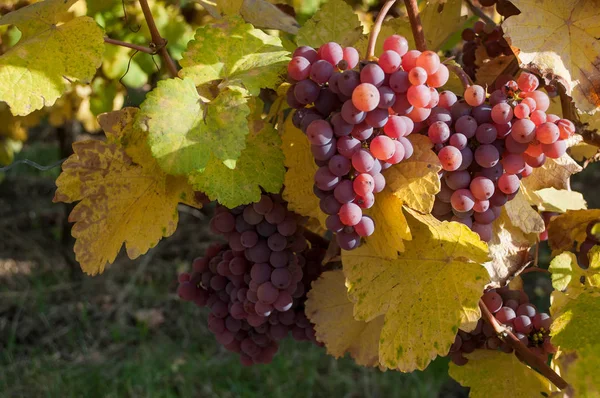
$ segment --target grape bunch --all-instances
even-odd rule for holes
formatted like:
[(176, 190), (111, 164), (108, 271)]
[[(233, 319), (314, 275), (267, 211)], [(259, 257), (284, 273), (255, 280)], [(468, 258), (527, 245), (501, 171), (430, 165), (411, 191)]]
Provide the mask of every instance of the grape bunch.
[[(550, 341), (549, 331), (552, 320), (548, 314), (539, 312), (534, 305), (530, 303), (527, 295), (522, 291), (505, 288), (488, 290), (483, 296), (482, 300), (498, 322), (510, 329), (520, 341), (536, 355), (546, 362), (549, 353), (555, 353), (556, 349)], [(460, 367), (469, 361), (462, 355), (480, 349), (498, 350), (508, 353), (512, 353), (514, 349), (506, 342), (501, 340), (496, 334), (492, 326), (480, 319), (475, 329), (469, 333), (459, 330), (449, 354), (452, 361)]]
[(476, 61), (476, 55), (477, 49), (484, 45), (488, 59), (492, 59), (504, 55), (508, 56), (513, 54), (510, 46), (503, 36), (503, 31), (501, 25), (487, 24), (481, 21), (477, 21), (472, 28), (463, 29), (461, 36), (464, 41), (462, 52), (462, 58), (463, 70), (475, 81), (477, 68)]
[(507, 0), (478, 0), (482, 7), (487, 7), (496, 6), (496, 10), (502, 17), (507, 18), (514, 15), (519, 15), (520, 11), (511, 1)]
[(295, 215), (287, 209), (286, 204), (276, 195), (263, 195), (259, 202), (230, 210), (220, 205), (210, 223), (213, 232), (221, 234), (228, 240), (228, 245), (214, 245), (208, 248), (204, 257), (194, 260), (191, 273), (184, 273), (179, 276), (178, 294), (182, 300), (194, 302), (197, 306), (210, 308), (208, 323), (209, 329), (226, 349), (240, 354), (241, 364), (270, 363), (278, 348), (278, 342), (291, 332), (293, 338), (300, 341), (305, 340), (317, 343), (313, 326), (304, 314), (304, 305), (307, 290), (320, 273), (320, 265), (325, 253), (322, 249), (309, 247), (298, 226)]
[(423, 122), (440, 100), (437, 89), (448, 81), (449, 71), (435, 52), (409, 50), (407, 39), (396, 34), (384, 39), (384, 50), (377, 61), (360, 62), (357, 50), (352, 47), (344, 47), (332, 42), (322, 45), (318, 50), (305, 46), (296, 49), (288, 66), (288, 76), (292, 84), (287, 93), (288, 104), (296, 109), (292, 121), (307, 135), (315, 162), (319, 167), (314, 177), (314, 192), (320, 200), (320, 209), (328, 215), (325, 226), (335, 234), (338, 244), (343, 250), (352, 250), (360, 244), (361, 237), (371, 236), (375, 229), (374, 221), (362, 211), (373, 206), (376, 194), (384, 189), (386, 182), (382, 172), (391, 166), (411, 157), (413, 153), (413, 147), (407, 136), (412, 133), (416, 123)]
[(516, 81), (510, 81), (500, 90), (493, 91), (488, 99), (484, 87), (476, 85), (466, 88), (463, 99), (459, 100), (452, 93), (444, 92), (444, 104), (433, 109), (428, 121), (427, 135), (434, 144), (443, 169), (441, 176), (441, 191), (437, 194), (432, 214), (440, 219), (461, 222), (479, 234), (482, 240), (489, 242), (492, 237), (492, 222), (499, 217), (502, 206), (516, 195), (520, 186), (520, 180), (530, 175), (534, 168), (542, 166), (548, 158), (558, 158), (566, 152), (566, 139), (575, 134), (575, 125), (570, 121), (546, 112), (550, 103), (548, 96), (543, 91), (537, 91), (538, 80), (535, 75), (523, 71)]

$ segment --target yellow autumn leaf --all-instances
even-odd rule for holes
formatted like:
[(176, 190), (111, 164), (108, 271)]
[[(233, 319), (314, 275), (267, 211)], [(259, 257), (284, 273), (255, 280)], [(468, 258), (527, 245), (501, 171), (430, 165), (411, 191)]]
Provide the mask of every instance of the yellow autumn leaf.
[(564, 290), (568, 288), (570, 293), (574, 289), (581, 289), (587, 286), (600, 287), (600, 246), (597, 245), (592, 248), (588, 254), (590, 261), (590, 265), (588, 269), (582, 269), (578, 264), (577, 258), (575, 254), (571, 252), (564, 252), (553, 258), (548, 269), (551, 273), (552, 283), (553, 287), (558, 290)]
[(336, 358), (342, 357), (347, 351), (359, 366), (377, 366), (379, 362), (379, 339), (383, 323), (383, 315), (368, 322), (360, 321), (353, 319), (353, 303), (348, 299), (344, 273), (340, 270), (325, 272), (313, 283), (306, 302), (305, 312), (307, 316), (315, 326), (317, 340), (324, 343), (328, 353)]
[(600, 105), (600, 64), (597, 59), (600, 52), (600, 42), (597, 38), (600, 34), (600, 9), (596, 0), (511, 0), (519, 9), (522, 14), (505, 19), (502, 25), (505, 35), (512, 45), (520, 49), (519, 57), (522, 66), (533, 64), (540, 70), (549, 71), (564, 79), (569, 93), (580, 110), (587, 112), (592, 111)]
[[(506, 56), (505, 54), (491, 59), (481, 60), (476, 60), (476, 62), (479, 66), (476, 72), (476, 77), (475, 81), (478, 85), (492, 87), (497, 78), (501, 75), (506, 74), (513, 75), (519, 68), (517, 60), (514, 55)], [(477, 51), (476, 55), (480, 53)], [(481, 46), (484, 50), (485, 47)]]
[(552, 219), (549, 225), (548, 230), (549, 237), (548, 242), (552, 250), (563, 251), (570, 251), (576, 243), (578, 247), (586, 238), (586, 230), (589, 223), (591, 221), (600, 219), (600, 210), (580, 210), (568, 211), (564, 214)]
[(545, 229), (544, 221), (537, 211), (533, 209), (521, 190), (519, 190), (516, 196), (511, 200), (506, 203), (505, 208), (507, 214), (512, 224), (526, 233), (542, 233)]
[(554, 212), (558, 212), (563, 213), (569, 210), (579, 210), (587, 208), (587, 204), (582, 194), (576, 191), (562, 190), (558, 190), (553, 187), (535, 191), (535, 195), (539, 198), (539, 202), (536, 205), (539, 211)]
[(131, 260), (145, 253), (157, 244), (161, 238), (169, 236), (175, 231), (178, 220), (177, 204), (181, 202), (198, 205), (194, 199), (194, 193), (183, 177), (171, 177), (162, 172), (146, 143), (146, 136), (132, 126), (138, 109), (130, 108), (116, 112), (99, 121), (107, 131), (107, 142), (96, 140), (79, 141), (73, 145), (74, 153), (63, 165), (63, 171), (57, 180), (57, 190), (53, 201), (69, 203), (79, 201), (69, 216), (69, 221), (75, 223), (71, 232), (76, 239), (74, 251), (83, 270), (90, 275), (102, 273), (106, 264), (113, 262), (123, 243)]
[(407, 208), (407, 219), (414, 240), (405, 242), (406, 250), (394, 260), (382, 258), (368, 241), (355, 250), (341, 253), (344, 272), (347, 278), (349, 296), (354, 302), (354, 317), (359, 320), (370, 321), (385, 313), (385, 321), (381, 335), (379, 347), (380, 362), (383, 366), (407, 372), (424, 368), (438, 355), (446, 355), (461, 324), (480, 318), (478, 302), (485, 285), (489, 280), (486, 270), (481, 264), (489, 260), (486, 244), (481, 241), (476, 234), (460, 223), (440, 222), (430, 215), (423, 215)]
[(522, 180), (521, 185), (526, 196), (529, 197), (529, 193), (542, 189), (552, 187), (558, 189), (570, 190), (570, 185), (569, 178), (583, 169), (568, 155), (564, 155), (557, 159), (547, 159), (545, 163), (542, 167), (533, 169), (532, 174)]
[(318, 168), (314, 162), (309, 143), (304, 133), (293, 125), (291, 114), (284, 123), (282, 127), (282, 149), (285, 156), (284, 166), (288, 169), (285, 175), (283, 197), (288, 203), (288, 208), (293, 211), (301, 215), (318, 219), (323, 227), (325, 226), (325, 220), (327, 216), (320, 210), (319, 203), (319, 199), (313, 194), (314, 175)]
[(599, 153), (600, 148), (594, 145), (583, 142), (580, 143), (575, 145), (569, 148), (569, 154), (577, 161), (581, 162), (587, 159), (592, 158)]
[(461, 366), (451, 363), (449, 367), (449, 375), (465, 387), (470, 387), (470, 398), (505, 398), (509, 396), (513, 398), (527, 398), (548, 396), (550, 392), (550, 383), (545, 378), (522, 362), (513, 354), (508, 354), (500, 351), (484, 350), (475, 350), (473, 353), (463, 355), (470, 361), (465, 365)]
[(520, 229), (514, 226), (509, 218), (505, 209), (502, 209), (501, 215), (493, 224), (492, 240), (488, 244), (492, 261), (485, 264), (491, 279), (493, 287), (500, 287), (505, 285), (510, 279), (514, 275), (518, 273), (527, 266), (529, 257), (528, 253), (530, 248), (536, 243), (536, 234), (526, 234)]
[(407, 136), (413, 145), (414, 151), (413, 155), (408, 159), (390, 168), (384, 172), (386, 183), (395, 196), (402, 200), (406, 206), (423, 213), (431, 213), (435, 199), (435, 194), (440, 191), (440, 180), (437, 173), (441, 170), (441, 165), (437, 156), (431, 149), (432, 145), (431, 141), (425, 136), (414, 134)]

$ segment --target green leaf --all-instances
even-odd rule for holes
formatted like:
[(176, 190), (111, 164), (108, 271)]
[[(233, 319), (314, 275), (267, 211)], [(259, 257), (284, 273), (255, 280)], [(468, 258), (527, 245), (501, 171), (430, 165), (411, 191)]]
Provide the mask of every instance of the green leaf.
[[(590, 265), (588, 269), (582, 269), (578, 264), (577, 258), (573, 252), (564, 252), (557, 256), (551, 261), (549, 269), (552, 275), (552, 285), (556, 290), (575, 289), (580, 289), (587, 285), (596, 287), (600, 286), (600, 260), (598, 255), (600, 254), (600, 246), (594, 246), (588, 254), (590, 261)], [(582, 283), (581, 277), (585, 278)]]
[(289, 53), (282, 47), (280, 38), (270, 36), (246, 23), (239, 17), (231, 17), (212, 24), (199, 28), (194, 39), (189, 45), (181, 61), (183, 68), (180, 72), (180, 76), (189, 78), (199, 85), (213, 81), (223, 79), (221, 86), (234, 85), (244, 87), (253, 95), (258, 95), (260, 88), (269, 88), (276, 87), (285, 72), (286, 65), (289, 60)]
[(0, 25), (16, 25), (22, 33), (21, 40), (13, 47), (0, 57), (0, 100), (8, 103), (14, 115), (26, 115), (45, 106), (51, 106), (67, 89), (72, 81), (90, 82), (101, 62), (104, 49), (103, 31), (91, 17), (79, 17), (64, 22), (66, 12), (77, 0), (47, 0), (19, 9), (0, 18)]
[(212, 157), (203, 173), (194, 173), (188, 178), (194, 189), (204, 192), (212, 200), (216, 200), (226, 207), (233, 208), (239, 205), (259, 201), (261, 193), (261, 186), (266, 192), (278, 193), (282, 187), (285, 173), (284, 156), (281, 150), (281, 138), (271, 124), (265, 124), (261, 131), (248, 137), (247, 145), (237, 162), (235, 169), (229, 169), (223, 163)]
[(554, 319), (551, 328), (552, 343), (564, 350), (578, 350), (585, 347), (597, 344), (600, 338), (600, 292), (597, 288), (591, 287), (587, 287), (568, 295), (558, 291), (552, 292), (552, 305), (550, 310)]
[(203, 103), (192, 80), (175, 78), (159, 82), (157, 88), (148, 94), (146, 100), (141, 104), (138, 120), (143, 130), (148, 132), (148, 141), (153, 154), (164, 171), (172, 175), (187, 174), (196, 171), (202, 171), (208, 164), (211, 154), (218, 160), (231, 164), (239, 158), (245, 146), (245, 139), (249, 131), (247, 120), (250, 111), (243, 93), (237, 90), (224, 90), (211, 103)]
[(296, 39), (298, 46), (306, 45), (316, 48), (327, 42), (336, 42), (343, 46), (348, 46), (353, 44), (363, 36), (362, 28), (358, 17), (351, 7), (342, 0), (330, 0), (321, 7), (318, 12), (299, 29)]

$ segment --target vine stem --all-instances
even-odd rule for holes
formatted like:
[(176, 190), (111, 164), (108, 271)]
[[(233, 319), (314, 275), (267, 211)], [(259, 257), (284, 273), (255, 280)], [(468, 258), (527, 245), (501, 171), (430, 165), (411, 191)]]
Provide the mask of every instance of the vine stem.
[(373, 26), (370, 34), (367, 48), (366, 59), (369, 60), (374, 58), (375, 49), (377, 38), (380, 32), (385, 17), (396, 0), (388, 0), (383, 6), (380, 11)]
[(462, 84), (465, 89), (472, 85), (473, 85), (473, 81), (471, 79), (462, 68), (458, 65), (448, 63), (444, 62), (444, 63), (448, 69), (452, 71), (458, 77)]
[(140, 4), (151, 35), (153, 45), (155, 45), (158, 53), (164, 61), (171, 76), (176, 78), (178, 75), (178, 70), (176, 64), (170, 56), (166, 48), (167, 40), (161, 37), (160, 32), (159, 32), (154, 19), (147, 0), (139, 0)]
[(111, 44), (120, 46), (136, 50), (144, 53), (151, 54), (156, 54), (156, 50), (149, 47), (147, 47), (131, 43), (118, 40), (107, 37), (104, 37), (104, 42), (108, 44)]
[(493, 328), (498, 335), (502, 336), (504, 341), (508, 343), (515, 351), (519, 353), (526, 363), (537, 370), (557, 387), (562, 390), (569, 386), (567, 382), (563, 379), (542, 360), (534, 354), (513, 334), (511, 330), (500, 324), (489, 310), (480, 298), (479, 305), (483, 317)]
[(491, 18), (487, 15), (478, 7), (473, 4), (471, 0), (466, 0), (467, 5), (472, 12), (481, 19), (485, 21), (487, 24), (491, 24), (496, 27), (496, 24), (492, 18)]
[(420, 17), (417, 0), (404, 0), (413, 34), (414, 40), (415, 38), (416, 49), (423, 52), (427, 50), (427, 46)]

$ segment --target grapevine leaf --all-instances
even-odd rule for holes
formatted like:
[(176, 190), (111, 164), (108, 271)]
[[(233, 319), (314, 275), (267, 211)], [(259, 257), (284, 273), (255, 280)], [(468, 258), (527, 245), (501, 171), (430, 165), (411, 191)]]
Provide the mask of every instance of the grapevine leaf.
[(308, 294), (305, 312), (308, 317), (315, 326), (317, 340), (325, 344), (328, 353), (336, 358), (342, 357), (347, 351), (359, 365), (368, 366), (377, 366), (379, 362), (379, 338), (383, 324), (383, 315), (368, 322), (360, 321), (353, 319), (353, 303), (348, 299), (344, 275), (341, 270), (323, 272), (317, 281), (313, 282), (312, 287)]
[(582, 269), (578, 264), (577, 258), (573, 252), (564, 252), (553, 258), (550, 264), (549, 270), (552, 274), (552, 284), (555, 289), (563, 291), (568, 288), (570, 292), (573, 289), (580, 289), (586, 286), (600, 287), (600, 246), (594, 246), (588, 254), (590, 261), (590, 265), (588, 269)]
[(375, 231), (370, 237), (363, 239), (369, 243), (372, 250), (378, 254), (380, 258), (395, 259), (398, 257), (398, 253), (405, 251), (404, 240), (411, 240), (411, 233), (406, 219), (402, 210), (403, 202), (388, 189), (377, 194), (375, 203), (372, 208), (365, 211), (365, 214), (372, 218), (376, 226)]
[(174, 175), (187, 174), (197, 171), (202, 171), (207, 165), (211, 155), (227, 164), (238, 159), (245, 146), (246, 135), (249, 131), (247, 119), (250, 109), (243, 94), (237, 90), (224, 90), (211, 103), (203, 104), (192, 79), (175, 79), (159, 81), (157, 88), (148, 94), (140, 108), (139, 121), (142, 129), (148, 132), (149, 143), (153, 154), (164, 171)]
[(545, 229), (544, 221), (541, 216), (531, 206), (520, 189), (514, 198), (506, 203), (505, 207), (508, 217), (513, 225), (517, 227), (526, 233), (542, 233)]
[(574, 160), (567, 155), (563, 155), (560, 159), (547, 159), (544, 165), (539, 168), (534, 168), (532, 174), (522, 180), (522, 187), (524, 188), (526, 196), (531, 192), (546, 188), (552, 188), (570, 190), (570, 185), (569, 180), (572, 175), (581, 171), (582, 169)]
[(518, 70), (518, 63), (516, 57), (513, 55), (508, 56), (502, 55), (489, 60), (476, 62), (479, 66), (476, 72), (476, 83), (484, 87), (493, 87), (494, 83), (499, 76), (507, 73), (511, 75)]
[(413, 155), (408, 159), (392, 167), (385, 171), (386, 182), (391, 191), (409, 207), (423, 213), (429, 213), (433, 207), (435, 196), (440, 190), (440, 181), (437, 173), (442, 169), (437, 155), (431, 149), (432, 145), (430, 140), (427, 137), (419, 135), (409, 135), (408, 137), (413, 145), (414, 151)]
[(548, 396), (550, 392), (550, 384), (545, 378), (522, 362), (514, 354), (507, 354), (500, 351), (484, 350), (475, 350), (473, 353), (463, 355), (469, 360), (466, 365), (460, 366), (453, 363), (449, 364), (449, 375), (463, 386), (470, 387), (470, 398), (505, 398), (509, 390), (511, 398), (526, 398)]
[(274, 5), (265, 0), (244, 0), (240, 9), (240, 13), (245, 20), (255, 26), (270, 29), (277, 29), (294, 35), (298, 33), (299, 26), (295, 18), (287, 14)]
[[(127, 109), (117, 113), (122, 115), (123, 124), (106, 124), (109, 138), (106, 142), (95, 140), (80, 141), (73, 144), (74, 153), (63, 165), (63, 171), (57, 180), (57, 190), (53, 201), (69, 203), (79, 201), (69, 216), (69, 221), (74, 222), (72, 233), (76, 240), (74, 251), (83, 270), (90, 275), (102, 273), (107, 262), (112, 263), (124, 242), (129, 257), (135, 259), (156, 245), (161, 238), (169, 236), (175, 231), (178, 221), (177, 202), (183, 202), (198, 206), (194, 199), (194, 193), (183, 177), (168, 176), (162, 171), (146, 146), (144, 135), (133, 127), (136, 112)], [(127, 151), (134, 155), (141, 163), (135, 163)], [(116, 119), (112, 116), (111, 123)]]
[(33, 4), (8, 14), (0, 18), (0, 25), (16, 25), (22, 33), (21, 40), (0, 57), (0, 100), (8, 103), (14, 115), (26, 115), (45, 106), (51, 106), (68, 88), (70, 83), (75, 81), (90, 82), (101, 63), (104, 49), (103, 32), (93, 19), (88, 17), (79, 17), (67, 20), (67, 11), (77, 0), (48, 0), (43, 2)]
[(534, 192), (540, 200), (536, 204), (539, 211), (554, 212), (564, 213), (569, 210), (579, 210), (587, 208), (587, 204), (582, 194), (578, 192), (565, 190), (558, 190), (554, 188), (547, 188), (540, 190)]
[(313, 194), (314, 175), (318, 168), (314, 162), (309, 142), (303, 132), (293, 125), (291, 116), (287, 118), (282, 127), (282, 147), (285, 158), (284, 166), (288, 169), (285, 175), (283, 197), (288, 203), (288, 208), (293, 211), (301, 215), (317, 219), (319, 220), (322, 226), (325, 226), (325, 220), (327, 216), (320, 210), (319, 203), (319, 199)]
[(488, 260), (487, 246), (471, 231), (464, 225), (458, 223), (440, 222), (430, 215), (422, 215), (407, 208), (409, 226), (414, 240), (405, 242), (406, 250), (394, 260), (382, 258), (369, 241), (353, 251), (341, 253), (344, 272), (348, 280), (349, 296), (354, 302), (354, 317), (359, 320), (369, 321), (385, 313), (385, 321), (380, 340), (379, 354), (381, 365), (406, 371), (425, 368), (436, 355), (446, 355), (461, 324), (469, 320), (477, 320), (480, 316), (478, 301), (484, 286), (489, 279), (486, 270), (480, 265)]
[(573, 211), (568, 211), (564, 214), (557, 217), (552, 220), (548, 228), (549, 237), (548, 242), (552, 250), (565, 251), (571, 250), (575, 244), (582, 243), (586, 238), (586, 228), (590, 221), (596, 220), (600, 219), (600, 210), (575, 210)]
[(282, 47), (280, 39), (266, 34), (262, 31), (245, 22), (239, 17), (230, 17), (211, 24), (205, 25), (197, 30), (194, 40), (190, 42), (181, 62), (183, 68), (180, 72), (180, 76), (190, 78), (197, 86), (216, 80), (224, 80), (221, 86), (240, 86), (246, 88), (251, 95), (257, 96), (261, 88), (272, 88), (276, 86), (285, 72), (286, 65), (289, 60), (289, 53)]
[(556, 290), (552, 294), (552, 305), (550, 309), (552, 316), (554, 320), (551, 326), (552, 343), (556, 346), (560, 346), (564, 350), (571, 350), (585, 352), (585, 348), (598, 344), (600, 333), (597, 324), (600, 314), (600, 292), (597, 288), (591, 287), (585, 287), (577, 291), (566, 294)]
[(553, 359), (554, 364), (558, 366), (561, 374), (564, 379), (569, 382), (569, 386), (573, 389), (575, 394), (572, 396), (579, 397), (596, 397), (600, 396), (600, 373), (597, 371), (600, 366), (599, 357), (600, 359), (600, 344), (587, 346), (583, 352), (559, 352)]
[(298, 46), (307, 45), (316, 48), (327, 42), (336, 42), (343, 46), (348, 46), (354, 44), (362, 35), (362, 28), (359, 20), (352, 7), (341, 0), (331, 0), (324, 4), (299, 30), (297, 34), (296, 39)]
[(278, 193), (282, 186), (285, 174), (284, 161), (284, 156), (280, 148), (281, 140), (275, 129), (270, 124), (266, 124), (262, 130), (249, 136), (246, 147), (236, 164), (236, 168), (232, 170), (216, 159), (212, 157), (203, 173), (191, 173), (189, 181), (195, 189), (204, 193), (212, 200), (216, 200), (226, 207), (233, 208), (240, 205), (259, 201), (261, 194), (261, 187), (265, 192)]
[[(428, 0), (421, 8), (420, 16), (424, 32), (426, 32), (426, 38), (427, 48), (435, 51), (439, 50), (446, 41), (463, 25), (467, 18), (466, 16), (461, 16), (462, 0), (450, 0), (446, 1), (434, 0)], [(374, 54), (379, 55), (383, 50), (383, 43), (385, 39), (391, 35), (396, 34), (404, 36), (407, 40), (411, 49), (415, 49), (415, 43), (408, 17), (398, 17), (384, 22), (377, 40)], [(364, 53), (367, 47), (368, 39), (364, 36), (355, 46), (360, 53)]]
[(600, 105), (600, 43), (597, 39), (600, 31), (600, 10), (595, 0), (566, 0), (562, 1), (548, 0), (512, 0), (522, 13), (506, 19), (502, 25), (506, 36), (512, 45), (520, 49), (519, 56), (522, 66), (533, 65), (545, 74), (550, 73), (559, 76), (565, 80), (569, 93), (580, 110), (587, 112), (592, 111)]
[(489, 274), (494, 287), (502, 287), (515, 275), (527, 266), (528, 252), (532, 245), (536, 243), (536, 235), (532, 234), (526, 234), (520, 229), (514, 226), (510, 220), (505, 209), (503, 209), (501, 215), (493, 224), (492, 240), (488, 244), (492, 261), (488, 263), (484, 264)]
[(597, 155), (600, 149), (598, 146), (593, 145), (583, 142), (572, 146), (569, 150), (570, 155), (577, 161), (581, 162), (587, 159), (593, 158), (596, 154)]

